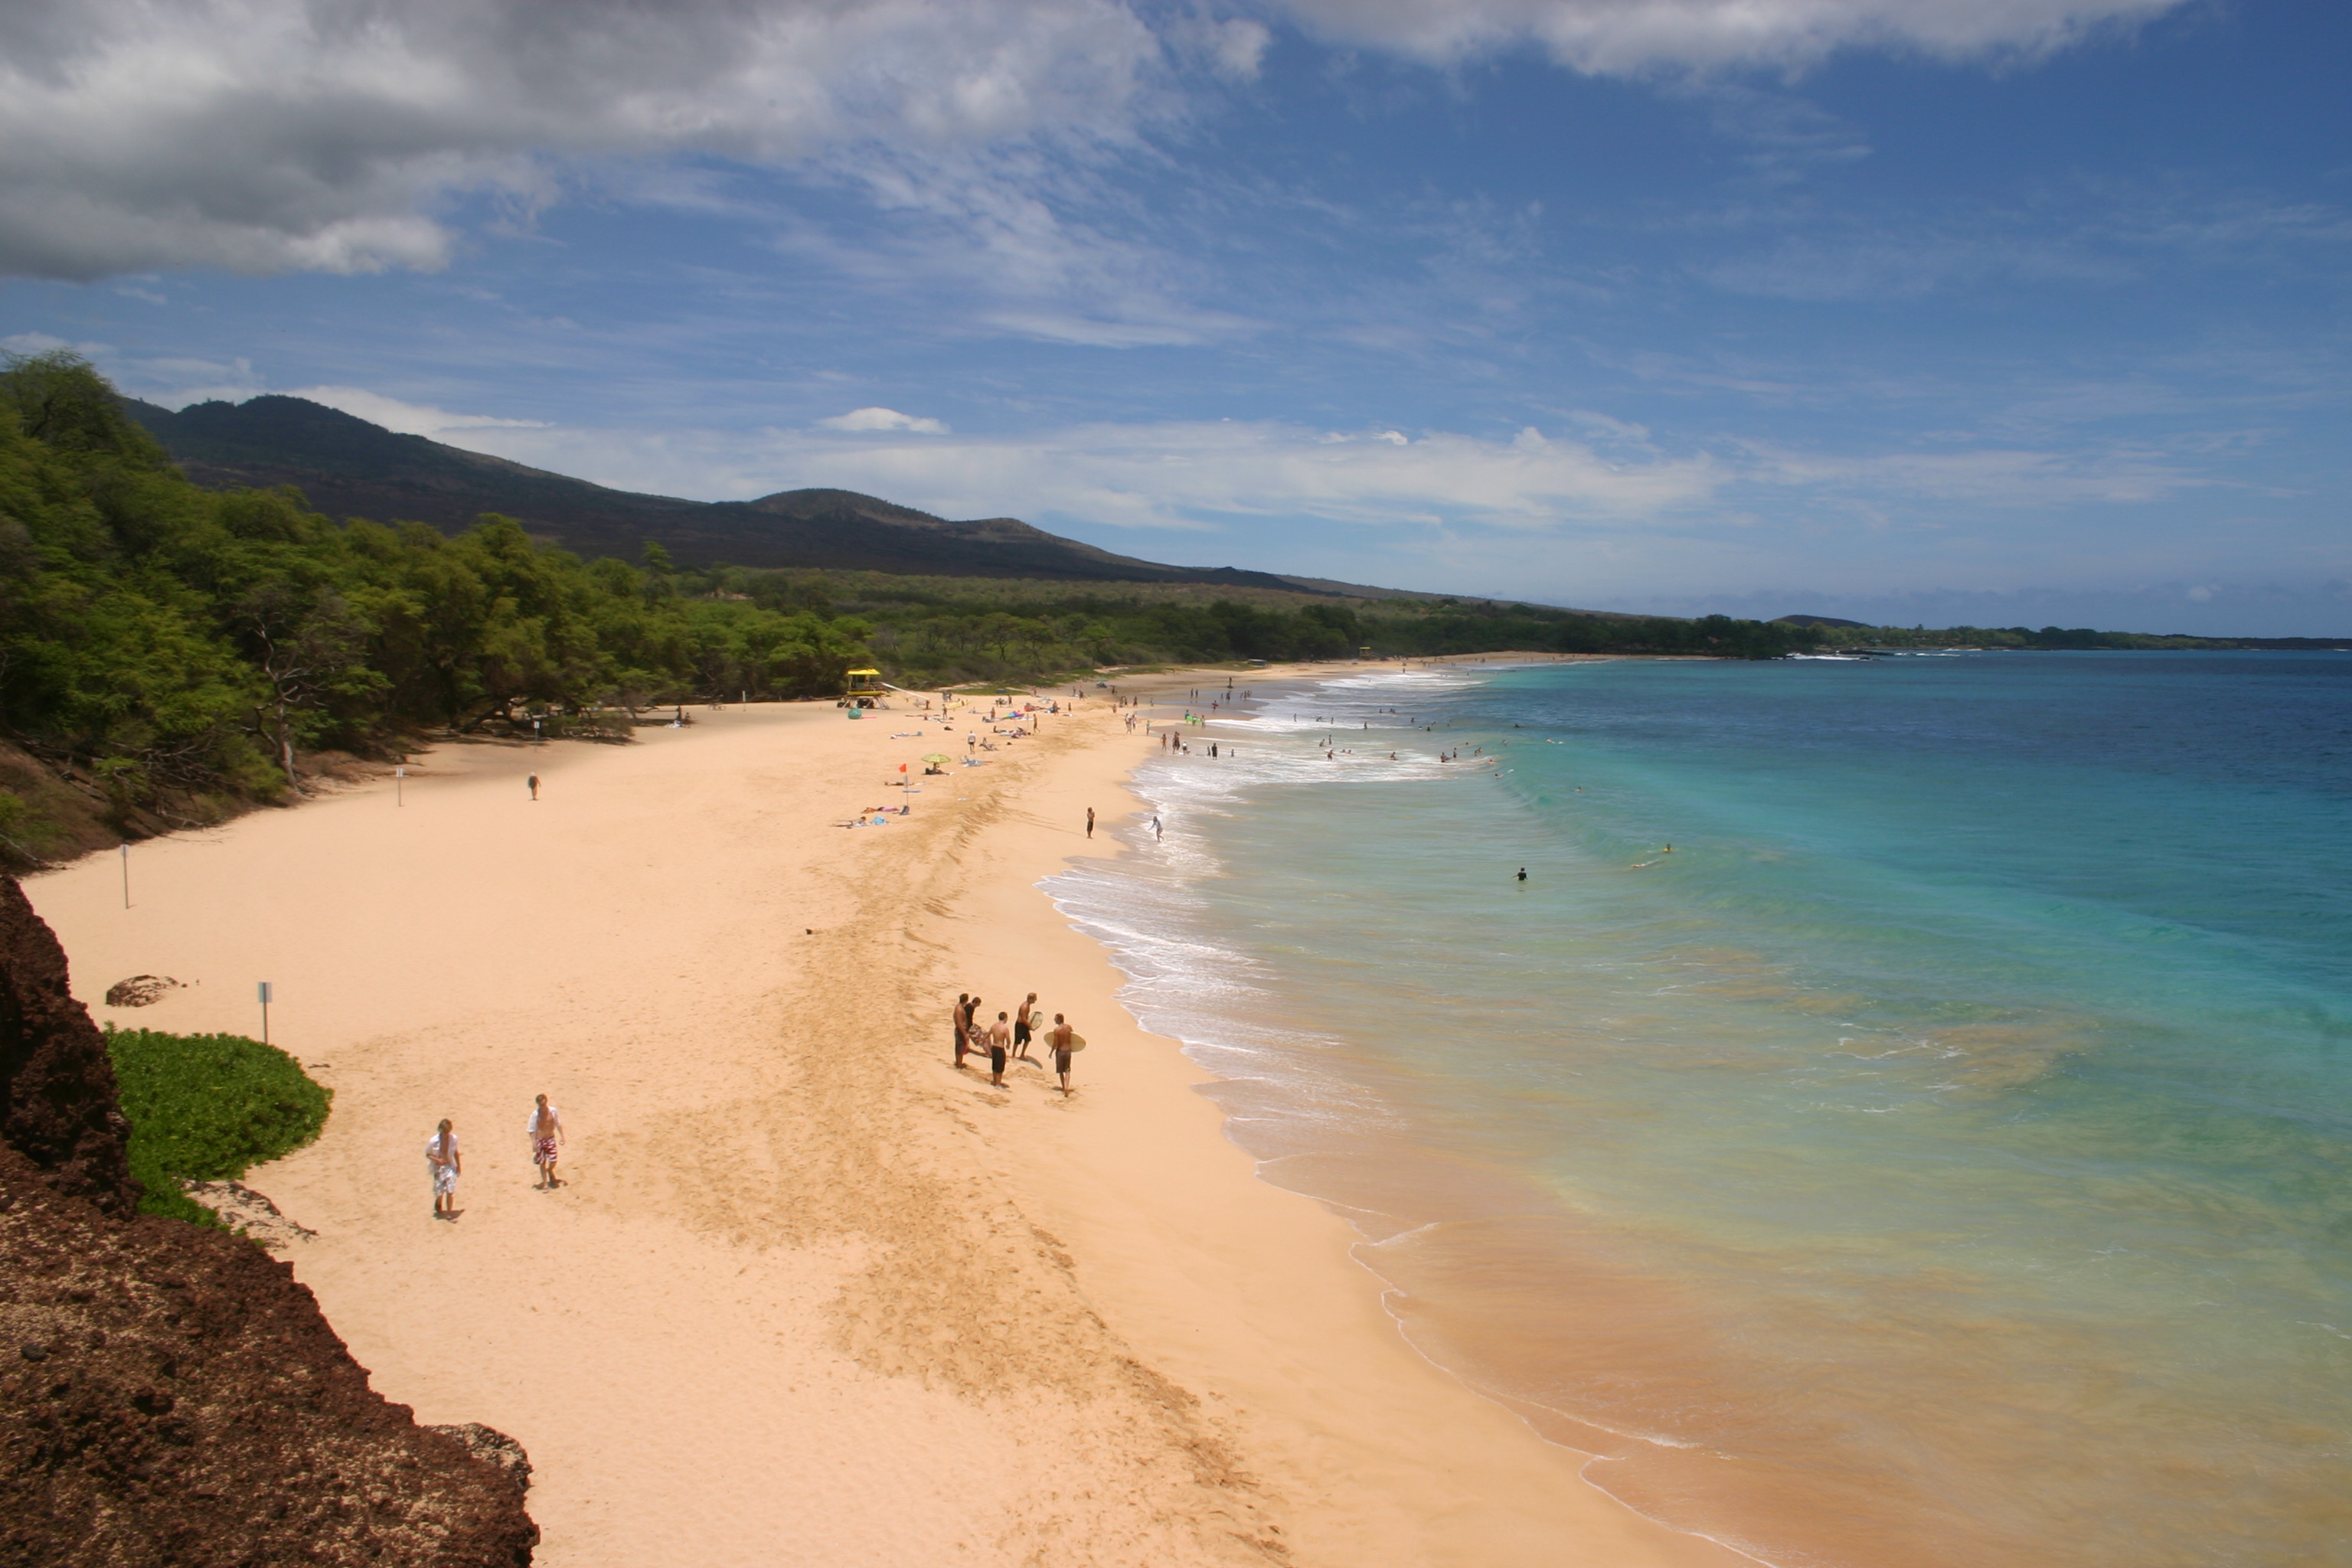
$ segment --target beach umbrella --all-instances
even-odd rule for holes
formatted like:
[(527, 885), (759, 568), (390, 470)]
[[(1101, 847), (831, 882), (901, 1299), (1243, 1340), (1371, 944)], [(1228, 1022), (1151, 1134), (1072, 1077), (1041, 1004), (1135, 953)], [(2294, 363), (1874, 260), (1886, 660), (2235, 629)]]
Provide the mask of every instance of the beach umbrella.
[(934, 752), (926, 754), (920, 759), (930, 764), (936, 765), (944, 763), (951, 759), (947, 753)]

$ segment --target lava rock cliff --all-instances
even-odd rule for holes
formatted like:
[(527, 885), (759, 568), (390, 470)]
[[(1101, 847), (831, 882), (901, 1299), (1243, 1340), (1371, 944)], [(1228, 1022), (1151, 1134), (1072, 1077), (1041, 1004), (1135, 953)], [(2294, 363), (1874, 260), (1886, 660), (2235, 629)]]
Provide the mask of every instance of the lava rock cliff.
[(434, 1568), (524, 1568), (537, 1539), (517, 1477), (378, 1395), (289, 1267), (233, 1234), (134, 1214), (140, 1190), (126, 1173), (126, 1134), (102, 1036), (68, 990), (65, 954), (13, 880), (0, 877), (0, 1568), (273, 1568), (279, 1564)]

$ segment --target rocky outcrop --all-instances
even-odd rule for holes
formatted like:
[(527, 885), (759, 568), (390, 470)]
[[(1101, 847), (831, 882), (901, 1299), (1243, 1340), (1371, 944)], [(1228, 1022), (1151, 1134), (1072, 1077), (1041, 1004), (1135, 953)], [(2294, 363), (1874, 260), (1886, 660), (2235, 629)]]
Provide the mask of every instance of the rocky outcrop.
[(107, 990), (103, 998), (108, 1006), (121, 1008), (134, 1008), (151, 1005), (162, 1000), (168, 992), (179, 987), (180, 983), (172, 977), (142, 974), (117, 982)]
[(523, 1447), (512, 1437), (478, 1422), (459, 1425), (436, 1426), (427, 1429), (454, 1436), (477, 1458), (488, 1462), (504, 1473), (519, 1490), (528, 1491), (532, 1468)]
[(37, 1167), (43, 1181), (61, 1194), (84, 1199), (106, 1214), (126, 1217), (133, 1212), (141, 1191), (127, 1172), (128, 1125), (118, 1109), (114, 1077), (100, 1032), (68, 990), (65, 952), (13, 878), (0, 877), (0, 1141)]
[(0, 1084), (6, 1095), (0, 1149), (0, 1563), (15, 1568), (273, 1568), (299, 1563), (338, 1568), (523, 1568), (538, 1533), (521, 1505), (519, 1447), (415, 1425), (408, 1409), (381, 1398), (287, 1265), (227, 1232), (131, 1214), (137, 1190), (123, 1170), (124, 1132), (101, 1037), (66, 992), (63, 954), (13, 882), (0, 879)]

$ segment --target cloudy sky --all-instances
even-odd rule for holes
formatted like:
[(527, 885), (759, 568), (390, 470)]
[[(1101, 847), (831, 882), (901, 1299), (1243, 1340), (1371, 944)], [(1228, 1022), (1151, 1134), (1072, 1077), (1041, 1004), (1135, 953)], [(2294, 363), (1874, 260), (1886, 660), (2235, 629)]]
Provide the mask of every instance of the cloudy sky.
[(399, 428), (625, 488), (716, 500), (841, 485), (955, 516), (1010, 514), (1129, 553), (1601, 607), (2321, 635), (2352, 632), (2346, 286), (2352, 252), (2352, 8), (2332, 0), (10, 0), (0, 26), (0, 342), (80, 348), (134, 394), (167, 404), (295, 392)]

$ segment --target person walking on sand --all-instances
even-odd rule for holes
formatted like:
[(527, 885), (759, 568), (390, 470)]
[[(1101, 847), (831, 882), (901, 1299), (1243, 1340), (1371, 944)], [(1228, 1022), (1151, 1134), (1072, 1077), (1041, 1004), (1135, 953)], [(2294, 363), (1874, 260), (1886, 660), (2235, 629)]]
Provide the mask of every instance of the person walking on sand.
[(1093, 807), (1087, 807), (1086, 813), (1085, 837), (1090, 840), (1095, 827), (1096, 820), (1096, 813)]
[(1073, 1031), (1062, 1014), (1056, 1013), (1053, 1028), (1047, 1030), (1046, 1040), (1053, 1051), (1054, 1066), (1058, 1079), (1060, 1090), (1066, 1098), (1072, 1091), (1070, 1082)]
[(1034, 1060), (1029, 1052), (1028, 1047), (1033, 1038), (1033, 1011), (1037, 1000), (1037, 994), (1031, 992), (1016, 1009), (1013, 1037), (1018, 1060)]
[(564, 1136), (560, 1112), (550, 1103), (546, 1093), (536, 1095), (535, 1106), (527, 1124), (527, 1134), (531, 1143), (533, 1163), (541, 1170), (541, 1179), (537, 1185), (538, 1190), (551, 1190), (564, 1184), (557, 1176), (557, 1166)]
[(539, 798), (540, 778), (534, 773), (530, 775), (527, 782), (530, 792), (530, 800), (534, 802)]
[(1008, 1063), (1011, 1032), (1007, 1015), (1000, 1010), (996, 1021), (987, 1031), (986, 1043), (991, 1064), (992, 1086), (1003, 1087), (1003, 1074)]
[(435, 1217), (455, 1220), (458, 1212), (455, 1206), (456, 1185), (462, 1170), (458, 1142), (450, 1119), (441, 1120), (435, 1136), (427, 1142), (426, 1154), (432, 1177)]

